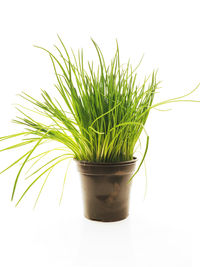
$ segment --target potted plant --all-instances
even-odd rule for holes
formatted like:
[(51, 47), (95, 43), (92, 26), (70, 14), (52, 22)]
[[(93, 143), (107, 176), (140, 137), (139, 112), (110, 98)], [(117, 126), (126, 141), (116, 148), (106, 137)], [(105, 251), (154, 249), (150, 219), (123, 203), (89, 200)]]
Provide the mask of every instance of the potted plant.
[[(21, 162), (14, 184), (11, 199), (13, 200), (20, 175), (25, 167), (33, 160), (37, 161), (55, 150), (51, 149), (34, 156), (35, 151), (46, 142), (51, 141), (59, 142), (63, 145), (61, 154), (47, 162), (31, 174), (33, 180), (17, 202), (16, 207), (32, 186), (42, 177), (46, 176), (41, 191), (53, 168), (63, 161), (73, 158), (76, 162), (81, 176), (83, 191), (85, 216), (90, 219), (100, 221), (116, 221), (125, 219), (128, 215), (129, 196), (132, 178), (136, 175), (143, 163), (148, 149), (149, 137), (145, 129), (145, 125), (150, 111), (158, 106), (179, 101), (184, 101), (185, 97), (193, 93), (198, 87), (183, 96), (153, 104), (154, 97), (159, 87), (156, 70), (144, 80), (140, 86), (136, 82), (137, 75), (136, 71), (140, 64), (134, 69), (129, 62), (125, 67), (120, 64), (119, 50), (118, 45), (114, 56), (110, 64), (106, 65), (103, 55), (98, 45), (92, 40), (98, 56), (98, 68), (94, 66), (93, 62), (88, 62), (87, 71), (84, 62), (82, 49), (77, 55), (72, 51), (71, 56), (59, 36), (61, 48), (55, 47), (60, 57), (56, 56), (44, 48), (39, 47), (47, 52), (50, 57), (55, 73), (57, 81), (56, 89), (60, 96), (59, 100), (54, 98), (45, 90), (41, 91), (41, 100), (36, 99), (25, 92), (20, 95), (33, 108), (17, 109), (21, 114), (13, 122), (24, 126), (24, 130), (18, 133), (2, 137), (0, 141), (21, 137), (21, 142), (17, 141), (14, 145), (1, 149), (1, 151), (17, 148), (21, 146), (27, 147), (26, 152), (4, 170), (2, 172)], [(142, 132), (146, 133), (146, 143), (143, 155), (136, 169), (136, 163), (135, 150)], [(46, 118), (45, 122), (39, 118)]]

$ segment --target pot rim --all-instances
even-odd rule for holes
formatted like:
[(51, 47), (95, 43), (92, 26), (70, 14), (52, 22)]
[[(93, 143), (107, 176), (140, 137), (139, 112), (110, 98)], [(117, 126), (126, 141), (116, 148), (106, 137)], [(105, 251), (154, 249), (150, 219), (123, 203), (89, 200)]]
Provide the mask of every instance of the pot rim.
[(134, 156), (132, 160), (125, 161), (113, 162), (96, 162), (80, 160), (74, 158), (73, 160), (79, 164), (81, 165), (88, 166), (96, 166), (94, 165), (98, 166), (102, 166), (100, 165), (107, 166), (111, 166), (115, 165), (114, 166), (120, 165), (124, 166), (122, 165), (130, 165), (135, 163), (138, 159), (135, 157)]

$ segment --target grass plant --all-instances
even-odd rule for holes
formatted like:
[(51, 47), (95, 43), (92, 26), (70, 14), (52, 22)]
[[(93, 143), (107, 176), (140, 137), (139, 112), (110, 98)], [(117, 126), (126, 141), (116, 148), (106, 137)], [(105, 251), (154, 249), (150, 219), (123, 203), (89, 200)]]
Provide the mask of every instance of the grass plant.
[[(45, 176), (45, 179), (36, 201), (37, 202), (41, 192), (53, 168), (62, 162), (71, 158), (92, 162), (115, 162), (132, 160), (134, 155), (135, 150), (142, 132), (146, 134), (146, 143), (144, 151), (137, 169), (134, 175), (138, 172), (144, 161), (148, 149), (149, 141), (149, 137), (145, 129), (145, 125), (148, 117), (151, 110), (165, 104), (183, 101), (198, 101), (184, 99), (198, 89), (199, 85), (193, 90), (183, 96), (171, 99), (154, 104), (153, 101), (160, 83), (157, 79), (157, 71), (153, 71), (152, 74), (145, 78), (141, 85), (137, 83), (137, 70), (141, 62), (134, 69), (129, 61), (125, 67), (121, 65), (120, 60), (118, 44), (113, 58), (107, 66), (102, 52), (94, 40), (92, 41), (98, 55), (99, 63), (97, 68), (94, 67), (94, 63), (90, 62), (85, 66), (82, 49), (76, 56), (73, 50), (69, 52), (59, 36), (60, 47), (54, 46), (58, 54), (57, 56), (44, 48), (38, 47), (48, 54), (52, 63), (57, 81), (55, 87), (60, 96), (59, 100), (55, 98), (45, 90), (41, 90), (41, 98), (40, 101), (23, 91), (20, 96), (25, 100), (28, 106), (17, 106), (20, 115), (12, 122), (22, 125), (24, 130), (18, 133), (6, 136), (0, 138), (0, 142), (10, 139), (21, 138), (21, 141), (16, 141), (15, 144), (1, 149), (0, 151), (15, 149), (22, 146), (27, 148), (26, 152), (10, 165), (1, 172), (2, 173), (17, 164), (21, 163), (14, 183), (11, 200), (13, 200), (18, 182), (20, 176), (25, 166), (32, 162), (31, 168), (43, 158), (58, 150), (61, 154), (48, 161), (29, 175), (33, 180), (19, 199), (16, 205), (20, 202), (32, 186), (40, 179)], [(61, 143), (62, 147), (45, 151), (39, 154), (35, 155), (35, 151), (43, 144), (50, 141), (55, 141)], [(43, 122), (44, 117), (47, 123)], [(66, 179), (65, 173), (64, 184)], [(41, 120), (36, 117), (41, 117)], [(63, 194), (62, 189), (61, 199)]]

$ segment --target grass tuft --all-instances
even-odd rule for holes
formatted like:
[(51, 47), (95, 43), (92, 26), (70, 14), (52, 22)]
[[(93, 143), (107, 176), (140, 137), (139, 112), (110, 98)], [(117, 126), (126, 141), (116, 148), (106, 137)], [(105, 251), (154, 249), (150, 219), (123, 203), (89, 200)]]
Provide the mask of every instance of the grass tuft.
[[(199, 83), (196, 88), (185, 95), (153, 104), (154, 97), (159, 87), (160, 82), (157, 79), (157, 71), (153, 71), (141, 84), (137, 84), (137, 69), (141, 63), (142, 59), (134, 69), (129, 61), (126, 66), (120, 64), (120, 59), (118, 42), (115, 54), (109, 65), (106, 65), (103, 54), (96, 42), (92, 38), (92, 42), (97, 53), (99, 62), (97, 70), (92, 62), (88, 62), (87, 71), (84, 64), (83, 51), (78, 51), (77, 56), (73, 51), (69, 52), (59, 36), (60, 48), (54, 46), (59, 56), (56, 56), (45, 48), (36, 46), (44, 51), (49, 55), (55, 74), (57, 82), (55, 86), (56, 90), (60, 94), (60, 99), (55, 99), (45, 90), (41, 90), (41, 100), (36, 99), (23, 91), (20, 96), (27, 102), (28, 107), (18, 105), (17, 109), (20, 114), (13, 122), (22, 125), (25, 131), (7, 136), (1, 137), (0, 141), (21, 137), (21, 141), (0, 150), (2, 151), (33, 144), (32, 148), (1, 172), (3, 172), (23, 160), (15, 180), (12, 195), (12, 201), (14, 196), (19, 177), (23, 169), (31, 159), (36, 159), (31, 168), (42, 158), (54, 151), (53, 149), (35, 156), (31, 158), (32, 154), (39, 146), (48, 141), (55, 141), (62, 144), (61, 150), (63, 154), (52, 159), (32, 173), (29, 177), (37, 175), (18, 201), (17, 205), (35, 182), (39, 180), (43, 175), (47, 175), (35, 203), (37, 203), (42, 190), (53, 168), (61, 162), (70, 158), (92, 162), (115, 162), (132, 160), (134, 155), (135, 150), (142, 132), (146, 133), (146, 146), (142, 158), (134, 175), (138, 172), (144, 161), (148, 150), (149, 141), (149, 137), (145, 129), (145, 125), (151, 109), (158, 109), (159, 106), (176, 102), (187, 101), (200, 102), (195, 100), (190, 100), (184, 99), (197, 90)], [(66, 176), (65, 175), (60, 202), (62, 198)], [(47, 121), (44, 123), (44, 117)], [(49, 166), (53, 161), (53, 165)]]

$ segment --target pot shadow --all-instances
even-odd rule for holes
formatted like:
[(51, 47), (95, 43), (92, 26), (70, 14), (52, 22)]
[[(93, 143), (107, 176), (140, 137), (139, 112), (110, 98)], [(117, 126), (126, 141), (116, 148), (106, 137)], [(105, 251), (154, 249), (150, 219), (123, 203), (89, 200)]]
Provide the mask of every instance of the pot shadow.
[(132, 222), (130, 218), (117, 222), (107, 223), (92, 221), (87, 219), (83, 219), (80, 231), (80, 241), (76, 260), (77, 266), (97, 267), (100, 266), (123, 266), (125, 262), (129, 262), (130, 258), (133, 254), (132, 233), (131, 235)]

